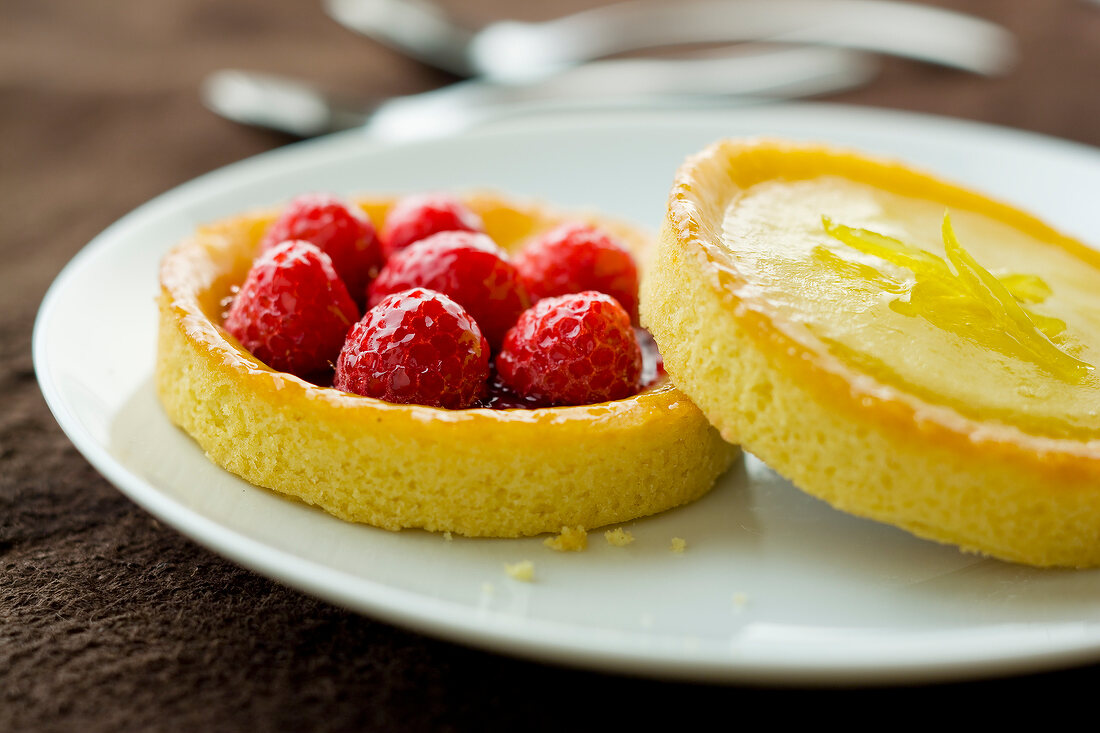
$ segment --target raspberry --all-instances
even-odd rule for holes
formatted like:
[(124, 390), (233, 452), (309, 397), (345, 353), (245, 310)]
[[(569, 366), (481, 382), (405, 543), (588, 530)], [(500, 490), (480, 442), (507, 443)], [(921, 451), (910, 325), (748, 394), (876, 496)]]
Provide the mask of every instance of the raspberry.
[(535, 299), (593, 290), (605, 293), (619, 301), (636, 324), (638, 315), (638, 271), (631, 254), (605, 232), (583, 223), (566, 223), (555, 228), (537, 238), (514, 258), (514, 263), (531, 297)]
[(262, 238), (261, 247), (267, 249), (287, 240), (304, 240), (312, 243), (329, 255), (336, 271), (355, 298), (361, 298), (369, 281), (377, 272), (383, 262), (381, 246), (374, 227), (370, 220), (358, 207), (335, 196), (327, 194), (305, 194), (294, 199), (287, 205)]
[(476, 323), (461, 306), (443, 294), (422, 287), (388, 295), (367, 313), (351, 330), (337, 361), (334, 386), (338, 389), (395, 403), (427, 405), (455, 409), (470, 407), (485, 396), (489, 371), (489, 348)]
[(628, 315), (619, 303), (608, 295), (593, 291), (543, 299), (521, 315), (515, 327), (508, 332), (496, 361), (497, 370), (505, 386), (521, 397), (547, 405), (580, 405), (621, 399), (637, 393), (642, 369), (642, 354)]
[(433, 234), (445, 231), (465, 231), (484, 232), (484, 226), (479, 216), (460, 201), (450, 195), (439, 193), (431, 193), (406, 196), (397, 202), (387, 214), (382, 236), (385, 258), (391, 257), (398, 251)]
[(349, 328), (359, 317), (358, 309), (332, 265), (330, 257), (313, 244), (302, 241), (287, 241), (264, 252), (257, 258), (229, 309), (224, 326), (248, 351), (271, 368), (304, 377), (329, 368), (339, 353)]
[(449, 231), (435, 234), (395, 254), (387, 263), (368, 289), (368, 304), (373, 307), (389, 294), (415, 287), (423, 287), (441, 292), (459, 303), (472, 316), (493, 349), (498, 349), (506, 333), (530, 304), (528, 295), (506, 253), (484, 234), (465, 231)]

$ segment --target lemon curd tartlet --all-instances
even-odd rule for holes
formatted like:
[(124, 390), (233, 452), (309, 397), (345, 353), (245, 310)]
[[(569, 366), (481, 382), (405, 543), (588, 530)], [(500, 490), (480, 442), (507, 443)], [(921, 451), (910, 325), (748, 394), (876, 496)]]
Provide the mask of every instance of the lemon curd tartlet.
[[(156, 388), (168, 416), (195, 439), (211, 460), (248, 481), (315, 505), (342, 519), (390, 529), (417, 528), (476, 536), (514, 537), (561, 531), (563, 526), (592, 528), (652, 514), (689, 502), (703, 495), (737, 455), (690, 400), (666, 381), (622, 400), (573, 407), (450, 410), (416, 405), (397, 405), (319, 385), (272, 369), (250, 355), (222, 326), (226, 306), (259, 251), (261, 239), (279, 212), (246, 214), (203, 228), (168, 254), (161, 266)], [(508, 200), (493, 193), (465, 196), (465, 203), (483, 219), (486, 233), (505, 250), (515, 250), (532, 237), (568, 219), (582, 218), (613, 232), (643, 261), (648, 239), (631, 227), (592, 216), (575, 217), (533, 203)], [(396, 199), (379, 197), (356, 202), (379, 229)]]
[(665, 226), (640, 288), (642, 320), (659, 344), (670, 377), (702, 410), (727, 440), (740, 443), (803, 490), (847, 512), (893, 524), (921, 536), (989, 556), (1039, 566), (1100, 566), (1100, 358), (1100, 255), (1019, 210), (901, 165), (843, 150), (762, 140), (720, 142), (685, 162), (674, 181)]

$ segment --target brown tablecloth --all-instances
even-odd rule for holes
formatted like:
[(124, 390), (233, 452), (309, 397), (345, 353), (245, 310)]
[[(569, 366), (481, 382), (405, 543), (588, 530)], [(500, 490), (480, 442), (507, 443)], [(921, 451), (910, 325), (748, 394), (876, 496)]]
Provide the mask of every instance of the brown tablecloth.
[[(425, 90), (450, 79), (345, 31), (324, 17), (318, 3), (295, 0), (113, 0), (0, 0), (0, 474), (0, 730), (545, 729), (562, 726), (671, 721), (692, 726), (741, 724), (759, 710), (783, 719), (801, 710), (836, 723), (876, 701), (909, 709), (948, 698), (990, 710), (1100, 687), (1100, 665), (1022, 677), (928, 687), (850, 691), (767, 690), (648, 681), (544, 666), (445, 643), (342, 610), (248, 572), (192, 543), (133, 505), (92, 469), (66, 440), (41, 399), (29, 356), (32, 321), (45, 289), (64, 263), (105, 226), (143, 201), (202, 172), (289, 142), (279, 135), (238, 127), (205, 111), (195, 91), (205, 73), (230, 65), (309, 77), (346, 93), (387, 95)], [(947, 0), (941, 2), (1000, 21), (1019, 36), (1020, 64), (1004, 78), (988, 79), (893, 59), (871, 86), (832, 97), (834, 101), (921, 111), (994, 122), (1100, 146), (1100, 6), (1084, 0)], [(447, 5), (474, 24), (500, 14), (548, 17), (591, 4), (583, 0), (515, 7), (504, 0), (454, 1)]]

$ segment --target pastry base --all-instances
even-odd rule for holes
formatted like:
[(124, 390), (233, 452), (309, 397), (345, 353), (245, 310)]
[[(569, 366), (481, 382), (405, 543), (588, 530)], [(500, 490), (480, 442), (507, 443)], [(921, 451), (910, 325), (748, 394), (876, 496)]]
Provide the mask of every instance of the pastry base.
[[(658, 343), (671, 379), (697, 404), (728, 441), (739, 443), (801, 489), (844, 511), (895, 525), (921, 537), (955, 545), (966, 551), (1037, 566), (1100, 567), (1100, 444), (1030, 435), (1009, 425), (985, 423), (895, 391), (784, 335), (768, 313), (739, 301), (705, 252), (721, 234), (722, 215), (741, 187), (768, 178), (797, 178), (822, 172), (867, 181), (887, 181), (1006, 221), (1059, 244), (1065, 239), (1024, 213), (887, 161), (875, 161), (850, 152), (764, 141), (726, 141), (689, 160), (679, 172), (670, 199), (670, 214), (641, 287), (641, 318)], [(1065, 249), (1084, 253), (1083, 244), (1066, 242)]]
[[(448, 410), (419, 406), (395, 405), (314, 385), (288, 374), (273, 371), (249, 355), (219, 325), (231, 286), (244, 280), (261, 235), (276, 214), (267, 212), (242, 216), (203, 229), (168, 255), (162, 264), (156, 387), (168, 416), (196, 440), (212, 461), (254, 484), (301, 499), (340, 518), (389, 529), (416, 528), (475, 536), (514, 537), (561, 531), (563, 526), (594, 528), (657, 513), (701, 497), (740, 452), (722, 439), (696, 406), (668, 383), (627, 399), (596, 405), (528, 410)], [(566, 217), (537, 205), (479, 193), (467, 201), (484, 218), (489, 235), (508, 250)], [(646, 239), (623, 225), (589, 216), (569, 217), (599, 221), (641, 252)], [(361, 200), (360, 204), (379, 225), (393, 199)]]

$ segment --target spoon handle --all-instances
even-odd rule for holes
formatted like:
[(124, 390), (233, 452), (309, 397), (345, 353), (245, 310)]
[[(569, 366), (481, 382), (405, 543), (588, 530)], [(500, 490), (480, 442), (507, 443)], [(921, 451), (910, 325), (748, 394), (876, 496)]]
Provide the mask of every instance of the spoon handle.
[(367, 36), (407, 56), (463, 78), (477, 75), (478, 71), (471, 63), (469, 52), (475, 32), (461, 25), (450, 17), (444, 9), (431, 0), (325, 0), (325, 9), (328, 15), (346, 28)]
[(1015, 43), (1011, 34), (1001, 26), (981, 18), (949, 10), (894, 0), (681, 0), (675, 4), (656, 0), (624, 0), (541, 23), (495, 22), (475, 36), (470, 52), (475, 66), (488, 76), (515, 78), (537, 76), (551, 70), (622, 52), (670, 45), (756, 41), (775, 41), (841, 47), (903, 57), (986, 75), (1004, 73), (1015, 58)]
[(536, 82), (513, 83), (471, 79), (425, 93), (387, 99), (373, 104), (354, 104), (335, 98), (310, 85), (282, 77), (238, 70), (224, 70), (207, 77), (202, 89), (203, 101), (215, 112), (237, 122), (279, 130), (303, 138), (354, 127), (380, 139), (394, 141), (446, 135), (500, 119), (522, 115), (662, 106), (693, 107), (737, 104), (814, 95), (839, 90), (869, 81), (877, 66), (864, 54), (838, 49), (799, 47), (729, 56), (683, 60), (655, 60), (635, 59), (589, 63)]

